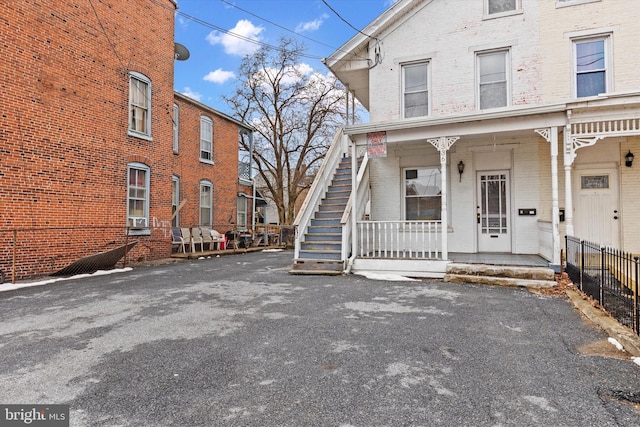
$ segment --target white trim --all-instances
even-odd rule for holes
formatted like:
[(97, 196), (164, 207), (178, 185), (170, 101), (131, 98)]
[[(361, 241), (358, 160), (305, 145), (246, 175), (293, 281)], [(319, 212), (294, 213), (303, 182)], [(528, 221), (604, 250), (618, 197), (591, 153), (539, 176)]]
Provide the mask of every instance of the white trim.
[(418, 117), (427, 117), (431, 115), (431, 59), (423, 59), (415, 61), (403, 63), (400, 64), (401, 82), (401, 98), (400, 96), (402, 119), (408, 119), (405, 115), (405, 97), (406, 93), (405, 80), (405, 72), (408, 67), (425, 65), (426, 69), (426, 82), (427, 86), (426, 90), (427, 94), (427, 111), (425, 115), (409, 117), (411, 119)]
[(584, 4), (597, 2), (601, 2), (603, 0), (556, 0), (556, 8), (561, 8), (579, 5)]
[(489, 13), (489, 4), (490, 0), (484, 0), (483, 20), (493, 19), (510, 16), (523, 14), (524, 12), (522, 8), (522, 0), (515, 0), (515, 9), (496, 13)]
[[(208, 180), (199, 180), (199, 196), (198, 213), (199, 225), (213, 225), (213, 192), (214, 190), (212, 182)], [(202, 201), (203, 187), (209, 187), (210, 196), (209, 215), (209, 219), (208, 223), (203, 223), (202, 212), (202, 207), (203, 209)]]
[[(476, 109), (480, 111), (493, 110), (499, 108), (507, 108), (511, 106), (512, 102), (512, 95), (511, 82), (512, 78), (511, 73), (511, 47), (506, 47), (504, 48), (500, 48), (483, 51), (479, 51), (475, 52), (476, 76)], [(506, 100), (506, 104), (502, 106), (489, 108), (481, 108), (481, 92), (480, 87), (481, 83), (480, 78), (480, 61), (483, 56), (494, 54), (500, 53), (504, 53), (505, 68)]]
[[(200, 127), (199, 156), (200, 162), (212, 164), (214, 163), (213, 156), (214, 126), (214, 121), (209, 117), (201, 114), (200, 119)], [(203, 136), (203, 125), (206, 123), (210, 124), (211, 130), (211, 140), (205, 140)], [(207, 152), (211, 155), (209, 159), (202, 157), (203, 149), (203, 142), (210, 143), (210, 151)]]
[[(148, 77), (138, 72), (130, 71), (129, 74), (128, 97), (127, 101), (128, 113), (127, 135), (152, 141), (152, 119), (151, 121), (152, 113), (152, 82)], [(147, 85), (147, 89), (144, 95), (147, 102), (145, 125), (146, 125), (146, 132), (141, 132), (131, 128), (131, 122), (132, 118), (131, 113), (132, 108), (131, 97), (131, 86), (134, 79)]]
[[(613, 54), (612, 49), (613, 43), (612, 39), (614, 35), (610, 32), (608, 33), (602, 33), (580, 36), (576, 36), (571, 38), (572, 83), (572, 96), (576, 99), (581, 99), (605, 95), (609, 92), (614, 92), (613, 65)], [(587, 96), (578, 97), (577, 91), (578, 87), (577, 82), (578, 73), (577, 66), (577, 45), (581, 43), (594, 42), (597, 41), (603, 41), (604, 53), (605, 92)]]
[[(145, 164), (137, 162), (132, 162), (127, 164), (126, 174), (126, 189), (127, 193), (126, 198), (126, 224), (129, 229), (129, 234), (134, 235), (145, 235), (150, 234), (149, 225), (149, 216), (150, 194), (151, 191), (150, 186), (150, 182), (151, 168)], [(130, 171), (133, 169), (145, 172), (145, 180), (144, 187), (145, 191), (144, 206), (144, 211), (142, 217), (132, 215), (129, 210), (130, 200), (131, 200), (130, 195)], [(141, 227), (133, 226), (129, 225), (129, 219), (144, 219), (146, 225)], [(135, 200), (140, 200), (136, 198)]]

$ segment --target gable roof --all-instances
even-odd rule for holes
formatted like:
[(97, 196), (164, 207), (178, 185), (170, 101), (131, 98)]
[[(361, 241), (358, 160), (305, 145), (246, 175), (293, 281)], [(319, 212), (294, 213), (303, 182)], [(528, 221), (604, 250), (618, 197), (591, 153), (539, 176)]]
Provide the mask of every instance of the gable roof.
[[(411, 12), (432, 2), (434, 0), (400, 0), (395, 3), (337, 50), (322, 61), (336, 76), (339, 80), (355, 93), (355, 97), (365, 108), (369, 109), (369, 69), (379, 64), (375, 49), (380, 46), (382, 34), (391, 28), (400, 25), (411, 16)], [(370, 52), (370, 46), (374, 48), (374, 52)]]

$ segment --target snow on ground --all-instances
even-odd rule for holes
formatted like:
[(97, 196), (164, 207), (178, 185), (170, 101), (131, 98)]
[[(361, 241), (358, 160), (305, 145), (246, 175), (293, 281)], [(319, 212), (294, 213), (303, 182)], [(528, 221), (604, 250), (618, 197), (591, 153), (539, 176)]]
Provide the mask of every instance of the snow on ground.
[(395, 281), (419, 281), (419, 280), (400, 275), (391, 273), (380, 273), (368, 272), (364, 271), (362, 272), (358, 272), (353, 274), (361, 275), (367, 278), (372, 280)]
[(609, 337), (608, 340), (608, 342), (615, 346), (618, 350), (623, 351), (624, 351), (624, 348), (621, 343), (620, 343), (615, 339), (611, 337)]
[(15, 290), (23, 288), (30, 287), (41, 286), (57, 282), (77, 279), (91, 277), (95, 276), (106, 275), (124, 272), (133, 270), (130, 266), (125, 268), (108, 270), (100, 270), (90, 274), (81, 274), (68, 277), (63, 277), (43, 280), (39, 281), (31, 282), (16, 283), (16, 284), (7, 283), (0, 285), (0, 292), (7, 291)]

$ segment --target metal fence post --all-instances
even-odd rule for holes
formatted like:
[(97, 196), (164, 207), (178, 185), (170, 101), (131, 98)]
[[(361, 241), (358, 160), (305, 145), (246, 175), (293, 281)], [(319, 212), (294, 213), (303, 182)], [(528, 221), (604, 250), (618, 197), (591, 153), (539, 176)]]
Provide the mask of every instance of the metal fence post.
[(16, 280), (16, 276), (17, 276), (16, 272), (17, 252), (17, 229), (13, 229), (13, 246), (12, 273), (12, 284), (14, 284), (15, 286)]
[(129, 227), (127, 227), (125, 231), (126, 234), (125, 239), (124, 257), (123, 260), (123, 268), (126, 268), (128, 252), (128, 243), (129, 231)]
[(600, 249), (601, 254), (600, 261), (600, 267), (599, 290), (599, 303), (604, 306), (604, 288), (605, 274), (606, 256), (606, 252), (605, 248), (601, 246)]
[(639, 257), (635, 255), (634, 260), (634, 267), (635, 272), (634, 283), (634, 318), (634, 327), (636, 334), (640, 335), (640, 310), (638, 293), (639, 287), (638, 280), (639, 282), (640, 276)]
[(585, 266), (585, 247), (584, 240), (580, 239), (580, 258), (581, 256), (580, 263), (580, 281), (579, 286), (580, 284), (580, 290), (583, 291), (583, 274)]

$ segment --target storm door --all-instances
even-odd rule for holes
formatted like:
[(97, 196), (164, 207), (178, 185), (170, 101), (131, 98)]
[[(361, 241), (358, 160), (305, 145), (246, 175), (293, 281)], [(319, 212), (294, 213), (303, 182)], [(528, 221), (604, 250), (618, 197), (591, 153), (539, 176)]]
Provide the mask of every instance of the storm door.
[(477, 215), (478, 239), (478, 252), (511, 252), (511, 248), (510, 187), (509, 171), (505, 170), (477, 172), (478, 196)]

